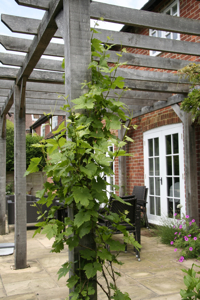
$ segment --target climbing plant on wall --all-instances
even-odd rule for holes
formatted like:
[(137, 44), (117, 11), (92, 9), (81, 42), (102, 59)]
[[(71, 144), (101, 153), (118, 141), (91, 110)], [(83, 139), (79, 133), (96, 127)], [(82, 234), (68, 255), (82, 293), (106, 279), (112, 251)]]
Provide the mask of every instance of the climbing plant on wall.
[(200, 91), (199, 87), (200, 83), (200, 65), (198, 64), (192, 63), (181, 69), (178, 73), (181, 79), (183, 77), (188, 78), (191, 83), (191, 90), (188, 95), (181, 104), (181, 109), (187, 112), (190, 112), (193, 116), (193, 121), (197, 121), (200, 125)]
[[(48, 215), (44, 214), (44, 220), (37, 224), (38, 228), (35, 233), (45, 233), (49, 239), (55, 237), (52, 247), (52, 252), (60, 252), (66, 243), (71, 251), (79, 246), (79, 266), (74, 273), (70, 261), (63, 264), (58, 273), (59, 277), (65, 276), (71, 269), (71, 275), (66, 284), (72, 291), (70, 295), (71, 299), (90, 299), (96, 293), (94, 284), (98, 284), (106, 294), (108, 299), (115, 299), (126, 300), (130, 299), (127, 293), (123, 293), (118, 289), (116, 280), (120, 275), (112, 264), (122, 265), (118, 257), (119, 252), (125, 250), (124, 242), (130, 244), (139, 249), (140, 245), (135, 241), (134, 236), (127, 231), (120, 223), (124, 220), (128, 221), (125, 213), (115, 214), (105, 208), (104, 217), (115, 224), (114, 228), (121, 231), (124, 239), (120, 242), (112, 238), (113, 230), (103, 226), (99, 226), (98, 220), (101, 216), (100, 207), (104, 205), (108, 206), (109, 200), (107, 193), (108, 184), (104, 179), (104, 174), (110, 176), (114, 174), (111, 165), (118, 156), (131, 156), (121, 148), (132, 140), (126, 134), (123, 141), (119, 140), (113, 132), (121, 127), (128, 118), (125, 105), (120, 100), (121, 94), (125, 90), (123, 77), (116, 77), (117, 68), (121, 65), (116, 57), (117, 62), (113, 67), (109, 67), (107, 62), (109, 46), (104, 44), (98, 39), (92, 38), (91, 43), (92, 51), (92, 60), (89, 66), (92, 72), (92, 82), (84, 82), (82, 87), (87, 87), (87, 92), (76, 99), (72, 100), (73, 108), (68, 103), (62, 108), (68, 116), (67, 120), (62, 123), (57, 130), (53, 132), (55, 138), (49, 139), (46, 144), (44, 141), (34, 146), (41, 148), (46, 147), (48, 158), (44, 170), (49, 178), (53, 178), (53, 182), (46, 182), (42, 191), (38, 192), (39, 204), (51, 205), (56, 196), (64, 207), (73, 206), (74, 218), (66, 217), (63, 222), (54, 218), (55, 213), (59, 206), (52, 206)], [(40, 163), (40, 158), (33, 158), (26, 174), (37, 171)], [(92, 236), (91, 247), (82, 245), (83, 239), (88, 235)], [(110, 90), (118, 89), (120, 93), (116, 94), (117, 100), (109, 96)], [(121, 198), (112, 192), (111, 196), (117, 200), (123, 202)], [(115, 152), (107, 151), (110, 145), (114, 145)], [(96, 276), (99, 271), (104, 283)], [(98, 57), (100, 62), (94, 61), (93, 57)], [(119, 189), (115, 184), (115, 190)]]

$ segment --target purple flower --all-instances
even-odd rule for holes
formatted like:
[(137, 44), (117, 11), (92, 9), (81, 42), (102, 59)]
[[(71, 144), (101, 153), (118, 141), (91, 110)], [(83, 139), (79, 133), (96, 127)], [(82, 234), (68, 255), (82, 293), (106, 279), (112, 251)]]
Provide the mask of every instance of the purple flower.
[(195, 242), (197, 239), (197, 237), (194, 237)]
[(178, 232), (173, 233), (176, 235), (177, 233)]
[(175, 225), (172, 227), (175, 228)]
[(177, 237), (174, 238), (174, 239), (175, 240)]
[(182, 255), (179, 260), (179, 262), (183, 262), (184, 258)]
[(191, 247), (189, 247), (189, 251), (193, 251), (193, 248)]
[(173, 215), (176, 216), (178, 214), (176, 213)]
[(186, 215), (187, 220), (189, 217), (189, 215)]
[(193, 222), (189, 222), (190, 227), (192, 223)]
[(175, 248), (174, 251), (175, 253), (177, 250), (177, 248)]
[(179, 225), (179, 229), (182, 229), (182, 225)]
[(179, 235), (181, 235), (181, 232), (179, 232)]
[(191, 234), (189, 234), (188, 237), (191, 237)]
[(172, 241), (169, 243), (172, 245), (175, 243)]
[(185, 241), (188, 241), (188, 237), (186, 236), (184, 237)]
[(192, 222), (195, 222), (195, 219), (192, 219)]

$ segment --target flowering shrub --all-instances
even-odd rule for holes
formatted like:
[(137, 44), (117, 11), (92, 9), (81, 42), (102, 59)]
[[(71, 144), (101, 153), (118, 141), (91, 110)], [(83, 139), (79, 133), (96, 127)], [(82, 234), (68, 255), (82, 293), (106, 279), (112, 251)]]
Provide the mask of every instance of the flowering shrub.
[[(177, 219), (177, 225), (173, 226), (176, 231), (174, 234), (174, 238), (169, 244), (175, 246), (174, 252), (175, 250), (175, 253), (178, 249), (182, 249), (180, 253), (180, 255), (179, 262), (183, 262), (184, 259), (191, 258), (198, 258), (200, 254), (200, 232), (198, 227), (194, 219), (191, 221), (189, 221), (189, 215), (185, 215), (187, 216), (183, 216), (182, 220)], [(175, 217), (177, 216), (175, 213)]]

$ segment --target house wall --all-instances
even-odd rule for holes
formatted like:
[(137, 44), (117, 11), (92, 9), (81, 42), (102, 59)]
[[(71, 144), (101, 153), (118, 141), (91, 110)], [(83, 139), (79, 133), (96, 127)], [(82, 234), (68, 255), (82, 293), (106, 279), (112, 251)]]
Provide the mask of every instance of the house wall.
[[(159, 127), (172, 124), (180, 123), (182, 122), (171, 107), (168, 107), (142, 116), (132, 120), (131, 125), (138, 125), (137, 130), (131, 129), (128, 134), (134, 141), (133, 145), (130, 141), (126, 147), (126, 151), (133, 154), (133, 157), (126, 157), (126, 169), (127, 179), (126, 194), (132, 194), (134, 185), (139, 186), (144, 185), (144, 160), (143, 137), (143, 133), (149, 130)], [(195, 0), (180, 0), (180, 17), (200, 19), (200, 2)], [(198, 207), (199, 221), (200, 219), (200, 133), (200, 125), (195, 124), (196, 151), (197, 161), (198, 192)], [(157, 56), (167, 57), (175, 59), (189, 60), (193, 62), (200, 61), (200, 57), (186, 55), (182, 55), (170, 53), (162, 53)], [(200, 42), (200, 37), (185, 35), (181, 34), (179, 38), (183, 41), (194, 42)], [(153, 11), (158, 12), (163, 10), (174, 1), (169, 1), (160, 1), (160, 4)], [(139, 49), (127, 48), (128, 52), (145, 55), (149, 55), (150, 51)], [(165, 72), (170, 72), (174, 73), (175, 71), (162, 70), (139, 67), (128, 66), (128, 68), (137, 68), (135, 69)], [(134, 29), (133, 33), (139, 33), (145, 35), (149, 35), (149, 29)], [(115, 162), (115, 175), (116, 173), (115, 183), (119, 184), (118, 178), (119, 174), (118, 169), (118, 161)]]
[[(144, 165), (143, 142), (143, 133), (148, 130), (167, 125), (172, 124), (181, 123), (181, 121), (174, 111), (171, 107), (167, 107), (158, 111), (152, 112), (137, 118), (132, 119), (131, 125), (136, 125), (138, 126), (136, 130), (132, 128), (128, 131), (128, 136), (134, 140), (134, 143), (129, 142), (126, 146), (126, 151), (133, 154), (133, 157), (126, 157), (126, 169), (127, 179), (126, 194), (131, 195), (135, 185), (140, 186), (144, 185)], [(116, 160), (115, 165), (115, 183), (119, 185), (119, 177), (118, 160)], [(200, 148), (199, 153), (200, 155)]]
[[(200, 19), (200, 5), (199, 1), (195, 0), (179, 0), (180, 6), (180, 17), (196, 19)], [(158, 56), (165, 57), (167, 57), (175, 59), (179, 59), (195, 61), (200, 61), (200, 58), (195, 56), (184, 55), (168, 53), (162, 53)], [(200, 37), (198, 36), (189, 35), (181, 34), (179, 38), (183, 41), (194, 42), (200, 42)], [(167, 0), (165, 1), (161, 1), (161, 2), (154, 10), (155, 12), (159, 12), (165, 9), (169, 5), (175, 1), (171, 1)], [(132, 48), (127, 48), (127, 51), (131, 53), (135, 53), (145, 55), (149, 55), (149, 50), (136, 49)], [(139, 29), (135, 32), (145, 35), (149, 35), (149, 29)], [(165, 70), (160, 70), (147, 68), (135, 67), (129, 67), (131, 68), (135, 68), (145, 70), (159, 71), (168, 72)]]
[[(50, 124), (49, 126), (49, 121), (46, 121), (45, 124), (46, 124), (45, 127), (45, 136), (50, 133), (51, 129)], [(41, 125), (38, 126), (38, 127), (33, 130), (36, 132), (40, 137), (41, 135)], [(58, 118), (58, 124), (60, 124), (63, 120), (63, 116), (59, 115)]]

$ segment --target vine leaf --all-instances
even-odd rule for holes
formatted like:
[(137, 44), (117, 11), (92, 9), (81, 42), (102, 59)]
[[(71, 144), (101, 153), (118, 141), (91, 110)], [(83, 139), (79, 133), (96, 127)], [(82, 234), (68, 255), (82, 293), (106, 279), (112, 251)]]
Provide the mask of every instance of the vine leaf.
[(62, 265), (62, 266), (57, 273), (59, 276), (58, 277), (58, 281), (61, 277), (65, 277), (66, 275), (69, 271), (71, 267), (71, 264), (68, 262), (66, 262), (66, 263)]
[(89, 200), (92, 200), (92, 195), (90, 193), (89, 189), (86, 187), (80, 187), (74, 186), (72, 190), (73, 192), (73, 196), (75, 200), (76, 203), (80, 203), (79, 202), (84, 206), (87, 207), (89, 204)]
[(46, 234), (46, 236), (49, 240), (57, 234), (57, 226), (58, 228), (57, 224), (47, 224), (42, 231), (42, 234)]
[(29, 166), (24, 175), (24, 177), (28, 175), (29, 174), (36, 172), (40, 171), (39, 170), (38, 164), (39, 164), (42, 158), (41, 156), (40, 158), (34, 157), (36, 158), (32, 158)]
[(102, 271), (102, 267), (100, 263), (96, 262), (92, 263), (89, 263), (85, 265), (83, 269), (85, 270), (86, 275), (88, 279), (94, 277), (96, 275), (97, 271)]

